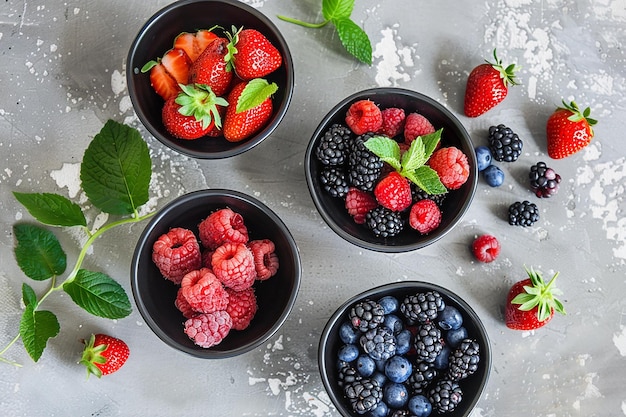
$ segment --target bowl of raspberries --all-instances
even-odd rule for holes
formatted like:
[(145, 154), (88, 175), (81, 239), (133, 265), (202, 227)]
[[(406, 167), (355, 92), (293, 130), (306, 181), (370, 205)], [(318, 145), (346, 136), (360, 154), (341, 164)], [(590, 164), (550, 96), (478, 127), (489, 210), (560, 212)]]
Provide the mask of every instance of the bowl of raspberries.
[(324, 386), (339, 413), (347, 417), (365, 415), (375, 417), (397, 415), (420, 417), (443, 415), (452, 417), (469, 416), (476, 405), (487, 383), (491, 367), (491, 348), (487, 333), (478, 315), (464, 300), (450, 290), (431, 283), (416, 281), (407, 281), (388, 284), (368, 290), (351, 298), (339, 307), (329, 320), (320, 337), (318, 356), (319, 368)]
[(324, 118), (315, 131), (308, 145), (305, 156), (305, 171), (307, 184), (315, 206), (330, 228), (344, 239), (360, 247), (381, 252), (404, 252), (422, 248), (442, 238), (459, 222), (471, 204), (477, 185), (478, 174), (474, 147), (467, 131), (455, 116), (440, 103), (420, 93), (400, 88), (376, 88), (358, 92), (342, 100)]
[(270, 338), (286, 320), (295, 302), (301, 280), (301, 265), (297, 246), (287, 227), (275, 213), (260, 201), (240, 192), (221, 189), (211, 189), (192, 192), (177, 198), (161, 209), (149, 222), (139, 238), (133, 257), (131, 269), (131, 287), (139, 312), (153, 332), (169, 346), (197, 357), (213, 359), (235, 356), (256, 348)]
[(187, 156), (202, 159), (218, 159), (232, 157), (253, 148), (271, 135), (286, 114), (294, 88), (294, 74), (292, 58), (286, 41), (271, 20), (250, 5), (234, 0), (179, 0), (156, 12), (139, 31), (128, 52), (126, 76), (129, 93), (136, 115), (149, 132), (164, 145)]

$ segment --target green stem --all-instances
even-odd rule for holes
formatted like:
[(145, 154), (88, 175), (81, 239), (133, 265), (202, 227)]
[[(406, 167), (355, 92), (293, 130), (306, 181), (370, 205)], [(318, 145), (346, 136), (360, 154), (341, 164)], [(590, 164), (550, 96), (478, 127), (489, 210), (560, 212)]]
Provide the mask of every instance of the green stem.
[(281, 15), (277, 15), (278, 18), (284, 21), (305, 27), (310, 28), (320, 28), (324, 26), (330, 22), (330, 20), (327, 20), (320, 23), (312, 23), (306, 22), (296, 19)]
[(4, 353), (15, 343), (16, 343), (18, 339), (19, 341), (20, 335), (19, 333), (1, 352), (0, 350), (0, 362), (3, 362), (17, 367), (21, 367), (22, 365), (16, 362), (7, 359), (3, 357)]

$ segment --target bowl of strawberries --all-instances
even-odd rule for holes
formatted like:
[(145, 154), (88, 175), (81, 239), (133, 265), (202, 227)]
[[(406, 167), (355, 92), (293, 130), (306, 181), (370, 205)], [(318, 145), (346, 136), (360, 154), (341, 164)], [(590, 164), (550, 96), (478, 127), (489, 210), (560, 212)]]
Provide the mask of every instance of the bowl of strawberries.
[(180, 0), (161, 9), (152, 16), (139, 31), (130, 48), (127, 60), (127, 81), (129, 93), (137, 117), (151, 134), (166, 146), (188, 156), (201, 159), (218, 159), (232, 157), (253, 148), (272, 134), (286, 114), (294, 90), (294, 74), (292, 58), (287, 43), (275, 25), (257, 9), (236, 0)]
[(212, 359), (231, 357), (250, 351), (267, 341), (284, 323), (293, 307), (300, 286), (301, 266), (297, 245), (287, 227), (271, 209), (252, 197), (236, 191), (221, 189), (209, 189), (188, 193), (168, 203), (150, 220), (138, 240), (131, 265), (131, 287), (138, 310), (151, 330), (169, 346), (196, 357)]
[(358, 92), (346, 98), (331, 109), (315, 130), (305, 153), (305, 175), (310, 194), (319, 213), (333, 231), (349, 242), (366, 249), (383, 252), (405, 252), (419, 249), (438, 241), (457, 225), (469, 208), (476, 190), (478, 175), (476, 157), (470, 136), (458, 119), (442, 104), (420, 93), (400, 88), (375, 88)]

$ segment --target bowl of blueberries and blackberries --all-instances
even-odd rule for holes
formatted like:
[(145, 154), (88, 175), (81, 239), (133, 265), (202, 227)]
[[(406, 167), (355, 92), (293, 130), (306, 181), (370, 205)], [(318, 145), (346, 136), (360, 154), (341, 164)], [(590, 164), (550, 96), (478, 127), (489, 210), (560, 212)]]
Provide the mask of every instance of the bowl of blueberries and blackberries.
[(285, 116), (292, 97), (294, 86), (294, 68), (289, 48), (278, 28), (263, 13), (249, 5), (235, 0), (180, 0), (166, 6), (154, 14), (139, 31), (130, 48), (127, 61), (127, 81), (129, 93), (134, 109), (140, 121), (153, 136), (166, 146), (190, 157), (206, 159), (217, 159), (235, 156), (253, 148), (271, 135)]
[(138, 240), (131, 265), (131, 287), (138, 310), (152, 331), (165, 343), (178, 350), (200, 358), (214, 359), (232, 357), (254, 349), (269, 339), (286, 320), (294, 305), (301, 279), (301, 265), (297, 246), (288, 228), (270, 208), (252, 197), (236, 191), (219, 189), (211, 189), (192, 192), (179, 197), (166, 205), (150, 220)]
[(400, 88), (374, 88), (356, 93), (346, 98), (332, 108), (317, 127), (308, 145), (305, 156), (305, 173), (308, 187), (316, 208), (332, 230), (347, 241), (364, 248), (382, 252), (404, 252), (422, 248), (442, 238), (459, 222), (469, 208), (476, 190), (478, 174), (475, 151), (470, 136), (456, 117), (440, 103), (420, 93)]
[(341, 415), (348, 417), (362, 416), (381, 417), (396, 415), (419, 417), (442, 415), (453, 417), (469, 416), (476, 405), (487, 383), (491, 367), (491, 346), (485, 329), (477, 313), (458, 295), (440, 286), (425, 282), (407, 281), (383, 285), (352, 297), (337, 309), (323, 330), (318, 349), (318, 362), (323, 383), (334, 405)]

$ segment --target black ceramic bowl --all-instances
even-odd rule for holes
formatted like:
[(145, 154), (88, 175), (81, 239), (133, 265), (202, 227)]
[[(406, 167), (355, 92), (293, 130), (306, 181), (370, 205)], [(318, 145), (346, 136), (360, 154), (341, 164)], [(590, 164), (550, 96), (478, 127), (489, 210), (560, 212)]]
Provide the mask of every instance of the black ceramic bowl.
[[(431, 98), (414, 91), (396, 88), (374, 88), (356, 93), (346, 98), (336, 105), (322, 120), (312, 136), (305, 155), (305, 173), (308, 187), (314, 203), (322, 217), (332, 230), (344, 239), (366, 249), (383, 252), (404, 252), (419, 249), (431, 244), (445, 236), (461, 219), (470, 206), (477, 186), (478, 173), (474, 148), (470, 136), (457, 118), (444, 106)], [(338, 123), (345, 124), (346, 113), (351, 104), (361, 99), (369, 99), (378, 104), (380, 108), (397, 107), (404, 109), (406, 113), (417, 112), (425, 116), (437, 130), (443, 127), (442, 138), (442, 146), (456, 146), (467, 155), (470, 166), (470, 174), (466, 183), (458, 190), (450, 191), (443, 204), (441, 224), (436, 230), (426, 235), (421, 235), (407, 225), (401, 233), (391, 238), (378, 238), (363, 225), (356, 224), (345, 208), (343, 199), (333, 197), (323, 190), (319, 177), (324, 166), (316, 159), (315, 152), (321, 138), (331, 125)]]
[[(197, 357), (209, 359), (231, 357), (250, 351), (267, 341), (285, 321), (295, 302), (301, 280), (301, 265), (297, 246), (291, 234), (280, 218), (265, 205), (251, 197), (239, 192), (220, 189), (211, 189), (193, 192), (179, 197), (161, 209), (149, 222), (138, 240), (131, 265), (131, 283), (133, 295), (139, 311), (148, 325), (157, 336), (171, 347)], [(242, 215), (251, 239), (268, 239), (273, 240), (280, 264), (277, 274), (268, 279), (254, 284), (258, 310), (249, 327), (241, 331), (232, 330), (220, 343), (209, 348), (198, 347), (184, 332), (184, 317), (173, 304), (179, 287), (163, 277), (151, 259), (153, 243), (172, 227), (182, 227), (192, 230), (198, 237), (198, 224), (212, 212), (227, 207)]]
[[(341, 305), (331, 317), (323, 330), (319, 343), (318, 354), (318, 364), (323, 384), (334, 405), (341, 415), (347, 417), (356, 417), (360, 415), (353, 411), (341, 388), (338, 384), (338, 361), (337, 356), (339, 348), (344, 344), (339, 337), (339, 328), (348, 318), (348, 313), (353, 305), (361, 301), (368, 300), (378, 301), (385, 296), (393, 296), (401, 302), (405, 296), (428, 291), (437, 291), (442, 297), (447, 305), (455, 306), (461, 313), (463, 317), (463, 326), (468, 330), (468, 337), (475, 339), (480, 344), (480, 357), (479, 366), (476, 372), (458, 383), (463, 391), (463, 399), (457, 408), (452, 412), (444, 414), (450, 417), (467, 417), (475, 407), (487, 383), (491, 368), (491, 347), (487, 333), (479, 317), (467, 302), (454, 293), (447, 289), (431, 283), (415, 281), (406, 281), (383, 285), (366, 291), (351, 298)], [(431, 415), (440, 415), (434, 409)]]
[[(286, 114), (294, 90), (294, 72), (292, 59), (287, 43), (275, 25), (264, 15), (253, 7), (236, 0), (181, 0), (165, 7), (153, 15), (141, 29), (131, 45), (127, 60), (127, 81), (130, 97), (137, 116), (149, 132), (163, 144), (187, 156), (204, 159), (217, 159), (231, 157), (242, 153), (254, 147), (271, 135)], [(151, 86), (148, 73), (141, 73), (141, 68), (149, 61), (161, 56), (172, 47), (174, 38), (182, 32), (193, 32), (199, 29), (208, 29), (216, 25), (228, 30), (233, 26), (255, 29), (264, 34), (281, 53), (283, 58), (283, 66), (265, 78), (270, 82), (274, 82), (280, 87), (273, 97), (274, 111), (272, 117), (266, 126), (252, 137), (237, 143), (228, 142), (223, 137), (192, 140), (179, 140), (168, 133), (161, 120), (161, 114), (163, 99), (155, 93)]]

